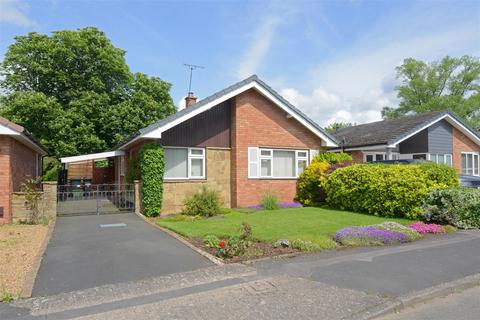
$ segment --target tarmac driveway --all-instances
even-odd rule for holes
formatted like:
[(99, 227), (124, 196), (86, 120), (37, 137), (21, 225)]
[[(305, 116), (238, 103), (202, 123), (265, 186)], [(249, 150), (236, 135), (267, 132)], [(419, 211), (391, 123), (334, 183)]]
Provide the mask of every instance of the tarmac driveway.
[(109, 284), (142, 279), (192, 270), (213, 265), (210, 261), (167, 234), (143, 221), (132, 213), (122, 214), (58, 217), (53, 235), (42, 261), (33, 290), (33, 296), (50, 295)]

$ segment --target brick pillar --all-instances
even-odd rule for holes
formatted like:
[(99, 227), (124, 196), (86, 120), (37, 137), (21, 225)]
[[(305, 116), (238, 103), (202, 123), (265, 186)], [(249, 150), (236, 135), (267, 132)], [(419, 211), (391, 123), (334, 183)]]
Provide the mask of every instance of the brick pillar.
[(52, 218), (56, 217), (57, 211), (57, 182), (42, 182), (42, 187), (44, 194), (44, 199), (45, 209), (44, 213), (48, 218)]
[(141, 212), (141, 206), (140, 187), (140, 182), (139, 180), (135, 180), (134, 183), (134, 194), (135, 208), (135, 212), (136, 214), (140, 214)]

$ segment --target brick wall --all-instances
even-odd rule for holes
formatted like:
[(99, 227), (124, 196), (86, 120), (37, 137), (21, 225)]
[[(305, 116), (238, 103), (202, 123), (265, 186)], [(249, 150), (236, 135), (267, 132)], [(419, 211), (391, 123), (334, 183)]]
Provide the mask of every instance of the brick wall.
[(37, 153), (19, 142), (8, 136), (0, 136), (0, 208), (3, 208), (3, 218), (0, 218), (0, 223), (10, 223), (12, 220), (12, 202), (13, 192), (17, 192), (20, 191), (21, 184), (27, 179), (37, 177), (39, 169), (41, 166), (41, 159)]
[(231, 181), (230, 179), (231, 163), (230, 158), (231, 150), (224, 148), (206, 148), (206, 180), (164, 181), (164, 193), (162, 211), (162, 215), (180, 212), (183, 207), (184, 200), (199, 191), (203, 185), (219, 192), (221, 204), (222, 207), (230, 207), (231, 200), (230, 185)]
[(243, 207), (258, 204), (265, 192), (275, 192), (282, 202), (293, 201), (296, 189), (296, 179), (248, 179), (248, 147), (273, 147), (299, 149), (321, 149), (321, 140), (293, 118), (287, 118), (286, 113), (272, 102), (253, 89), (236, 96), (232, 104), (232, 120), (231, 133), (232, 155), (232, 207)]
[[(10, 166), (10, 162), (11, 138), (7, 136), (0, 135), (0, 212), (0, 223), (11, 222), (11, 193), (12, 183)], [(1, 217), (3, 214), (3, 218)]]
[(457, 172), (461, 173), (461, 152), (480, 152), (480, 147), (471, 140), (456, 128), (453, 128), (453, 166), (457, 171)]
[(349, 152), (352, 157), (354, 162), (359, 163), (363, 163), (363, 159), (364, 159), (362, 151), (352, 151), (350, 152)]
[[(39, 200), (38, 205), (40, 217), (44, 216), (50, 219), (54, 219), (56, 217), (57, 199), (57, 182), (43, 182), (42, 185), (41, 196)], [(14, 192), (12, 195), (12, 221), (25, 220), (28, 218), (28, 210), (26, 209), (26, 205), (25, 194), (21, 192)]]

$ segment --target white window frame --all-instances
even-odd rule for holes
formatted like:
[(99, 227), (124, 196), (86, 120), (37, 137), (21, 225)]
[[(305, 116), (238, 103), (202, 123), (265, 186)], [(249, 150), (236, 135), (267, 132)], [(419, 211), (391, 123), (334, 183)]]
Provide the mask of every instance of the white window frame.
[[(307, 149), (297, 149), (275, 148), (248, 147), (248, 159), (247, 163), (248, 167), (248, 178), (251, 179), (297, 179), (299, 175), (298, 172), (298, 164), (299, 160), (303, 160), (307, 161), (307, 167), (310, 163), (310, 151)], [(273, 177), (273, 151), (287, 151), (294, 152), (295, 156), (295, 163), (294, 161), (295, 169), (295, 177)], [(261, 173), (261, 159), (270, 160), (270, 176), (263, 176)], [(257, 165), (257, 175), (253, 175), (251, 171), (251, 165)], [(252, 160), (251, 154), (251, 150), (257, 150), (257, 158)], [(262, 151), (268, 151), (270, 155), (262, 155)], [(307, 156), (299, 156), (299, 152), (305, 152)]]
[[(472, 166), (472, 177), (473, 176), (480, 176), (480, 153), (476, 152), (461, 152), (461, 155), (466, 155), (472, 155), (472, 164), (473, 166), (474, 160), (475, 162), (475, 157), (477, 157), (477, 173), (475, 174), (474, 168), (476, 167)], [(463, 174), (463, 169), (464, 169), (462, 165), (462, 156), (461, 156), (460, 160), (461, 172), (461, 174), (466, 175), (468, 174), (464, 173)], [(468, 164), (468, 161), (467, 162)]]
[(376, 157), (378, 155), (382, 155), (383, 159), (380, 161), (382, 161), (386, 160), (387, 154), (386, 156), (386, 152), (365, 152), (363, 153), (364, 157), (363, 156), (364, 163), (367, 163), (367, 156), (369, 155), (373, 156), (374, 160), (371, 162), (377, 162)]
[[(427, 154), (427, 160), (431, 161), (438, 164), (445, 164), (451, 166), (453, 166), (453, 156), (452, 154), (448, 154), (436, 153), (434, 154)], [(439, 154), (441, 157), (443, 154), (444, 158), (444, 162), (443, 163), (439, 163), (438, 160), (438, 158)], [(448, 163), (447, 160), (447, 156), (450, 160)]]
[[(187, 150), (187, 177), (165, 177), (164, 180), (168, 181), (173, 180), (171, 181), (178, 180), (202, 180), (206, 179), (206, 149), (198, 147), (183, 147), (165, 146), (164, 149), (180, 149)], [(192, 159), (199, 159), (203, 160), (202, 163), (202, 176), (191, 176), (191, 165)], [(192, 150), (202, 150), (202, 155), (192, 154)]]

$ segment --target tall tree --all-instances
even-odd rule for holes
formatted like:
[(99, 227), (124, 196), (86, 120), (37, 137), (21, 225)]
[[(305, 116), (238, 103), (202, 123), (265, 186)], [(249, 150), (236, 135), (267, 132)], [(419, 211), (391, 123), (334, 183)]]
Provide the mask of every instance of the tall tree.
[(58, 31), (49, 35), (30, 33), (26, 36), (18, 36), (9, 47), (4, 59), (1, 63), (0, 70), (3, 76), (0, 85), (4, 94), (0, 101), (0, 114), (28, 128), (56, 157), (96, 152), (111, 148), (140, 128), (144, 127), (175, 112), (175, 106), (169, 93), (171, 85), (156, 77), (150, 77), (141, 73), (132, 74), (125, 61), (125, 51), (115, 47), (102, 31), (92, 27), (82, 29)]
[(475, 129), (480, 130), (480, 61), (478, 57), (466, 56), (455, 58), (447, 56), (438, 62), (428, 63), (410, 58), (404, 60), (403, 64), (396, 68), (397, 76), (403, 82), (396, 88), (400, 102), (398, 107), (384, 107), (381, 114), (385, 118), (396, 118), (408, 114), (450, 109), (464, 119)]

